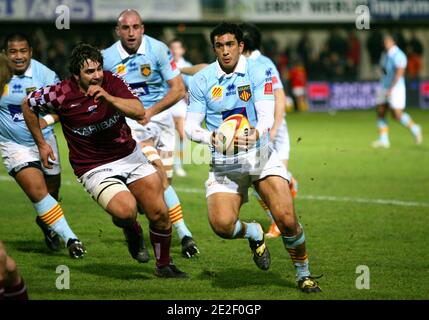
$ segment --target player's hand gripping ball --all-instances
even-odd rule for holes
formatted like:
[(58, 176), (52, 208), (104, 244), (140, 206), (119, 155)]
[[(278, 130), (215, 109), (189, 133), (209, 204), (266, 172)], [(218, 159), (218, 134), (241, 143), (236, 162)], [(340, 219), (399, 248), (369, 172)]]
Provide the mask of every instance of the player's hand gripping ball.
[(232, 155), (238, 153), (239, 149), (235, 142), (237, 136), (248, 136), (250, 129), (250, 124), (247, 118), (240, 114), (235, 114), (237, 115), (232, 115), (226, 118), (217, 130), (215, 135), (214, 144), (216, 151), (225, 155)]

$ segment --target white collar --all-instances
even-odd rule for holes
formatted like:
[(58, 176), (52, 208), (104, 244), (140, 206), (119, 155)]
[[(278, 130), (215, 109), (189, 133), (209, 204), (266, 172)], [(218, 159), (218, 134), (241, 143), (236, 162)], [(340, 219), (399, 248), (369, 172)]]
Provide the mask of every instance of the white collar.
[(30, 61), (30, 63), (28, 67), (24, 73), (23, 75), (26, 77), (32, 78), (32, 61)]
[[(123, 60), (129, 57), (130, 55), (124, 48), (122, 45), (121, 41), (119, 40), (117, 43), (117, 48), (121, 58)], [(145, 54), (146, 49), (145, 42), (145, 38), (143, 34), (141, 44), (138, 49), (136, 53), (139, 54)]]
[(226, 74), (222, 69), (218, 61), (219, 60), (216, 60), (217, 76), (218, 80), (219, 79), (224, 76), (229, 77), (231, 77), (234, 73), (238, 73), (245, 74), (246, 68), (246, 61), (247, 63), (245, 56), (241, 55), (240, 56), (239, 60), (233, 72), (229, 74)]
[(261, 52), (259, 50), (256, 50), (252, 51), (252, 52), (248, 58), (254, 60), (255, 60), (259, 57), (261, 56)]

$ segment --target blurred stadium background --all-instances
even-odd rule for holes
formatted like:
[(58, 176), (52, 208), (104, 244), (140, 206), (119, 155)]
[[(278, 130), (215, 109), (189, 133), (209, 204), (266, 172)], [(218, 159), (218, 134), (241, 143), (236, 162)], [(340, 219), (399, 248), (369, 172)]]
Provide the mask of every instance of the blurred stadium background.
[[(301, 185), (296, 203), (297, 213), (308, 228), (309, 251), (314, 273), (326, 275), (320, 280), (324, 293), (314, 299), (428, 299), (429, 276), (427, 244), (429, 221), (429, 145), (415, 146), (405, 129), (393, 125), (391, 131), (395, 146), (388, 150), (372, 150), (369, 144), (377, 135), (374, 110), (378, 60), (383, 48), (381, 33), (392, 30), (399, 39), (398, 44), (408, 55), (407, 84), (407, 109), (428, 133), (429, 73), (429, 1), (414, 0), (187, 0), (0, 0), (0, 43), (9, 32), (23, 32), (30, 35), (33, 42), (33, 57), (46, 64), (62, 77), (67, 76), (67, 57), (74, 45), (81, 40), (105, 48), (115, 41), (114, 27), (117, 14), (125, 8), (136, 8), (143, 17), (147, 34), (167, 42), (179, 36), (187, 46), (186, 58), (193, 63), (212, 62), (214, 58), (209, 40), (210, 29), (222, 20), (254, 22), (263, 32), (263, 52), (275, 61), (289, 90), (290, 70), (300, 62), (307, 76), (308, 110), (321, 112), (294, 112), (287, 116), (292, 145), (290, 167)], [(166, 283), (151, 277), (152, 265), (137, 266), (128, 256), (120, 232), (111, 225), (108, 218), (75, 181), (67, 161), (67, 153), (60, 129), (56, 128), (62, 145), (63, 180), (62, 199), (67, 219), (88, 247), (88, 254), (83, 261), (70, 261), (65, 253), (51, 255), (45, 249), (40, 232), (33, 222), (33, 209), (18, 186), (8, 178), (3, 166), (0, 167), (0, 238), (5, 240), (28, 282), (30, 298), (42, 299), (302, 299), (302, 295), (294, 290), (293, 271), (279, 239), (268, 240), (273, 258), (273, 270), (268, 273), (258, 272), (242, 249), (247, 250), (247, 243), (226, 242), (213, 234), (207, 222), (203, 186), (207, 172), (207, 167), (187, 164), (191, 176), (174, 180), (183, 202), (185, 216), (202, 251), (201, 257), (193, 262), (177, 257), (177, 264), (192, 275), (194, 281), (178, 284), (176, 280)], [(72, 290), (56, 291), (54, 265), (67, 264), (72, 270)], [(368, 265), (372, 271), (371, 290), (356, 290), (356, 265)], [(243, 210), (244, 218), (261, 220), (268, 227), (269, 220), (253, 199)], [(55, 10), (61, 4), (67, 5), (71, 14), (70, 29), (56, 29), (55, 22), (59, 15)], [(357, 30), (357, 5), (367, 5), (371, 13), (369, 29)], [(179, 244), (173, 241), (173, 256), (179, 256)]]

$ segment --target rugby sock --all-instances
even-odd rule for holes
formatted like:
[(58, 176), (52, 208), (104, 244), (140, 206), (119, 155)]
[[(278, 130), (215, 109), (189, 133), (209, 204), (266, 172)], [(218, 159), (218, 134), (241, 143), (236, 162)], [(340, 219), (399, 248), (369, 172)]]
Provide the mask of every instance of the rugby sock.
[(288, 237), (282, 234), (282, 239), (285, 247), (287, 251), (288, 251), (290, 255), (296, 271), (296, 281), (306, 276), (310, 276), (308, 257), (306, 251), (305, 240), (305, 236), (304, 231), (301, 225), (301, 232), (294, 236)]
[(172, 229), (171, 227), (167, 230), (160, 230), (150, 225), (149, 229), (150, 235), (150, 239), (154, 252), (156, 260), (156, 266), (160, 268), (166, 266), (170, 264), (170, 252), (171, 238), (172, 234), (171, 233)]
[(42, 221), (49, 227), (57, 233), (64, 241), (67, 245), (68, 239), (77, 239), (77, 237), (70, 228), (63, 214), (63, 210), (57, 201), (49, 194), (39, 202), (33, 204), (33, 205)]
[(274, 222), (274, 220), (270, 211), (268, 207), (257, 192), (255, 189), (253, 192), (253, 194), (262, 208), (271, 220), (271, 222)]
[(164, 199), (168, 208), (169, 212), (170, 220), (178, 234), (179, 238), (181, 239), (186, 236), (191, 237), (193, 236), (187, 227), (183, 219), (182, 207), (181, 206), (180, 201), (173, 187), (169, 186), (164, 192)]
[(254, 222), (250, 223), (242, 222), (242, 221), (238, 219), (235, 224), (234, 230), (231, 238), (242, 238), (251, 239), (255, 241), (259, 241), (263, 239), (263, 232), (259, 224)]
[(178, 149), (176, 151), (174, 161), (174, 165), (176, 169), (182, 168), (183, 159), (184, 141), (179, 139), (178, 145)]
[(388, 132), (388, 128), (387, 123), (385, 119), (378, 119), (377, 123), (379, 131), (379, 139), (382, 143), (387, 144), (389, 143)]
[(401, 117), (400, 119), (400, 123), (404, 126), (408, 128), (412, 133), (415, 137), (418, 133), (419, 134), (420, 129), (419, 126), (414, 123), (409, 114), (408, 114), (404, 112)]
[[(28, 296), (26, 284), (21, 276), (19, 283), (13, 286), (9, 287), (4, 286), (4, 291), (3, 296), (4, 300), (28, 300)], [(1, 299), (1, 285), (0, 287), (0, 301)]]

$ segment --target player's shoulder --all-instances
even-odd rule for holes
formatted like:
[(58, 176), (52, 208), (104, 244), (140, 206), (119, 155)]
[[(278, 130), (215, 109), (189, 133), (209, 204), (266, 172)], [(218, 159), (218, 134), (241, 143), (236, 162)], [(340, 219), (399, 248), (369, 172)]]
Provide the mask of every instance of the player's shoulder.
[(246, 59), (247, 67), (247, 68), (249, 71), (253, 71), (258, 68), (263, 67), (264, 67), (264, 63), (259, 59)]
[(146, 41), (146, 44), (153, 50), (165, 50), (169, 51), (169, 50), (166, 44), (163, 42), (153, 37), (146, 35), (144, 35), (143, 40), (144, 41)]
[(117, 46), (119, 42), (119, 40), (117, 41), (110, 46), (102, 50), (101, 51), (101, 52), (104, 58), (105, 57), (111, 55), (115, 52), (117, 51)]
[(275, 65), (273, 61), (268, 57), (264, 55), (261, 54), (259, 58), (260, 62), (263, 64), (267, 65), (267, 66), (272, 68), (276, 66)]
[(407, 55), (406, 54), (403, 50), (398, 47), (398, 57), (402, 59), (407, 59)]
[(113, 80), (118, 79), (124, 80), (122, 78), (109, 70), (103, 70), (103, 78), (105, 81), (103, 82), (107, 83), (111, 81), (115, 81)]
[(116, 60), (120, 59), (120, 57), (118, 49), (119, 40), (118, 40), (109, 47), (102, 50), (101, 51), (103, 58), (103, 63), (104, 69), (110, 69), (115, 64)]
[(246, 59), (247, 61), (247, 69), (250, 76), (258, 78), (258, 75), (260, 75), (260, 77), (265, 77), (266, 71), (268, 68), (268, 66), (261, 61), (252, 59)]
[(35, 59), (31, 59), (31, 66), (32, 72), (37, 74), (38, 75), (43, 75), (50, 74), (54, 75), (55, 73), (53, 70), (48, 67), (37, 60)]

